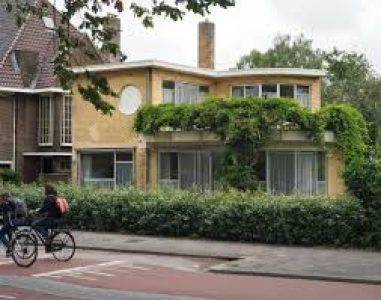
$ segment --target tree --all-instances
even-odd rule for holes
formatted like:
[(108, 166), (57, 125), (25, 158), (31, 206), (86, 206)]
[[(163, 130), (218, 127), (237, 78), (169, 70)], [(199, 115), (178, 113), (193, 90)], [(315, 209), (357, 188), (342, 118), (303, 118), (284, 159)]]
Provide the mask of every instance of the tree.
[(250, 54), (242, 56), (237, 65), (237, 67), (242, 69), (245, 68), (272, 67), (304, 68), (321, 69), (323, 60), (322, 52), (318, 49), (312, 49), (312, 40), (306, 39), (303, 34), (293, 40), (290, 35), (278, 35), (274, 40), (274, 46), (265, 52), (261, 52), (255, 49), (250, 52)]
[(326, 102), (341, 101), (348, 102), (359, 109), (370, 124), (372, 140), (380, 145), (381, 131), (381, 78), (375, 73), (366, 57), (362, 54), (351, 52), (340, 51), (334, 48), (331, 52), (325, 52), (324, 59), (328, 75), (327, 82), (323, 91), (323, 98)]
[(302, 34), (292, 41), (291, 35), (284, 35), (275, 37), (273, 47), (264, 52), (253, 49), (248, 55), (243, 55), (237, 64), (237, 68), (270, 67), (315, 68), (324, 69), (327, 71), (327, 80), (324, 81), (322, 94), (324, 102), (349, 102), (361, 111), (369, 123), (372, 134), (372, 139), (376, 144), (381, 145), (381, 80), (380, 76), (376, 74), (366, 57), (362, 54), (334, 49), (328, 52), (312, 48), (312, 40), (306, 39)]
[[(70, 69), (70, 56), (76, 48), (84, 47), (82, 41), (70, 33), (71, 22), (75, 17), (80, 16), (81, 22), (78, 28), (87, 33), (94, 45), (99, 47), (98, 51), (110, 53), (116, 56), (120, 53), (119, 46), (112, 42), (117, 32), (107, 26), (113, 17), (126, 10), (132, 11), (136, 17), (141, 19), (144, 27), (153, 27), (155, 18), (160, 16), (176, 21), (181, 20), (188, 11), (203, 16), (210, 13), (210, 8), (214, 6), (225, 8), (234, 6), (236, 0), (192, 0), (160, 1), (154, 0), (146, 1), (147, 5), (142, 5), (135, 1), (111, 0), (65, 0), (65, 8), (60, 15), (60, 20), (55, 29), (58, 37), (58, 45), (57, 54), (54, 63), (56, 73), (64, 89), (71, 89), (76, 76)], [(95, 108), (105, 114), (111, 114), (114, 108), (102, 99), (102, 95), (116, 96), (108, 84), (107, 79), (96, 74), (87, 72), (87, 84), (79, 86), (79, 91), (83, 98), (93, 104)], [(47, 13), (48, 5), (45, 0), (34, 1), (28, 0), (0, 0), (0, 2), (4, 2), (8, 11), (15, 13), (19, 27), (31, 16), (42, 18)], [(94, 51), (87, 51), (86, 53), (90, 58), (95, 56)]]

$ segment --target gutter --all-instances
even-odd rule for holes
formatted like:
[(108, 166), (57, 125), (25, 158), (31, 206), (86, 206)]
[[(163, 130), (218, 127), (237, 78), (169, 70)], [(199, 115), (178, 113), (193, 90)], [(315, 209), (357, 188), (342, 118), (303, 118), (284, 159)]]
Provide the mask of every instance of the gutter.
[(327, 75), (325, 71), (316, 69), (290, 68), (256, 68), (244, 70), (235, 70), (237, 69), (220, 71), (189, 66), (173, 63), (157, 60), (143, 60), (139, 61), (129, 62), (90, 65), (70, 68), (76, 74), (83, 74), (87, 72), (103, 72), (116, 71), (141, 68), (156, 68), (182, 72), (188, 74), (193, 74), (217, 79), (222, 78), (237, 77), (244, 76), (269, 75), (274, 76), (278, 75), (291, 76), (316, 77), (323, 77)]
[(31, 88), (24, 88), (4, 87), (0, 87), (0, 92), (4, 92), (23, 93), (33, 94), (48, 93), (70, 93), (70, 91), (64, 90), (61, 88), (56, 87), (48, 88), (35, 89)]

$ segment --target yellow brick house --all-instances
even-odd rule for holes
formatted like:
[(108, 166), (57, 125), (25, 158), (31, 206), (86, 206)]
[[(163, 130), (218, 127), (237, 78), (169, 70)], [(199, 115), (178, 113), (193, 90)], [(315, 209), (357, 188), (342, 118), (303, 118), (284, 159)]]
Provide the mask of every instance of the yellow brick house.
[[(229, 96), (290, 97), (313, 110), (321, 108), (321, 79), (325, 74), (322, 70), (269, 68), (218, 71), (214, 69), (214, 23), (202, 22), (199, 26), (199, 65), (195, 67), (154, 60), (86, 66), (73, 69), (78, 75), (88, 70), (106, 76), (112, 89), (120, 94), (118, 98), (106, 98), (116, 109), (112, 116), (105, 116), (95, 110), (92, 105), (82, 100), (80, 95), (74, 90), (72, 106), (73, 127), (72, 132), (72, 180), (79, 184), (91, 184), (104, 187), (133, 184), (141, 188), (155, 188), (163, 186), (182, 188), (198, 185), (205, 189), (213, 189), (215, 184), (215, 173), (221, 160), (222, 143), (212, 134), (207, 132), (194, 132), (164, 131), (154, 136), (140, 135), (134, 129), (134, 118), (137, 110), (142, 104), (177, 103), (194, 103), (208, 96)], [(344, 192), (345, 188), (340, 175), (341, 165), (340, 154), (331, 147), (332, 151), (325, 152), (302, 132), (286, 132), (276, 137), (262, 151), (262, 166), (258, 173), (259, 180), (264, 182), (269, 192), (289, 193), (296, 190), (307, 194), (322, 193), (333, 195)], [(325, 139), (329, 145), (334, 145), (335, 136), (327, 131)]]

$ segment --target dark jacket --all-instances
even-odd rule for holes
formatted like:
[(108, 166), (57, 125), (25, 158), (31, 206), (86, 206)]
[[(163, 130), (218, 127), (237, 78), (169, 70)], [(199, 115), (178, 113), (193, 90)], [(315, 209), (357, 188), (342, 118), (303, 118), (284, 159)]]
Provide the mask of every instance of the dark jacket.
[(57, 196), (56, 194), (51, 194), (47, 195), (43, 202), (43, 204), (39, 211), (40, 213), (44, 213), (48, 216), (46, 217), (52, 217), (54, 218), (61, 217), (62, 214), (56, 204)]
[(0, 204), (0, 210), (2, 211), (3, 219), (4, 222), (9, 222), (9, 220), (14, 220), (16, 217), (16, 206), (15, 204), (11, 199)]

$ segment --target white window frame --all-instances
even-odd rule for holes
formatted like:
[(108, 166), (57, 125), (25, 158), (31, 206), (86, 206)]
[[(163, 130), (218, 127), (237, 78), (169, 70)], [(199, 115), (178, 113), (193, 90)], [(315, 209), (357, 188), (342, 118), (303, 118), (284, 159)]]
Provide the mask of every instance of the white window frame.
[(277, 97), (280, 97), (280, 86), (282, 85), (286, 85), (293, 86), (294, 88), (294, 99), (299, 103), (304, 106), (297, 97), (298, 93), (297, 92), (297, 87), (300, 86), (305, 86), (309, 88), (309, 92), (308, 96), (309, 96), (308, 106), (305, 106), (306, 107), (310, 109), (311, 109), (311, 92), (312, 88), (311, 85), (305, 84), (294, 84), (279, 82), (281, 83), (260, 83), (246, 84), (248, 83), (243, 84), (239, 84), (231, 85), (230, 88), (230, 97), (233, 97), (233, 88), (236, 87), (243, 87), (243, 96), (245, 99), (246, 95), (246, 87), (249, 86), (258, 86), (259, 88), (259, 96), (257, 97), (263, 97), (262, 89), (263, 85), (276, 85), (277, 87)]
[[(327, 166), (325, 162), (324, 165), (324, 169), (325, 177), (324, 175), (325, 180), (323, 181), (319, 181), (318, 178), (318, 153), (323, 151), (311, 151), (305, 150), (307, 151), (299, 150), (267, 150), (266, 153), (266, 187), (267, 193), (272, 194), (271, 188), (270, 177), (270, 161), (269, 157), (271, 152), (282, 152), (293, 153), (294, 157), (294, 188), (296, 191), (297, 183), (297, 173), (298, 167), (297, 169), (298, 159), (298, 154), (304, 152), (314, 152), (314, 163), (316, 167), (316, 171), (315, 169), (317, 179), (315, 183), (316, 187), (316, 191), (314, 195), (319, 195), (319, 184), (322, 184), (324, 181), (324, 194), (327, 194)], [(326, 160), (325, 156), (323, 156), (322, 160)]]
[[(39, 95), (38, 116), (38, 145), (42, 147), (53, 146), (54, 130), (54, 123), (53, 102), (52, 95)], [(41, 103), (49, 103), (49, 111), (47, 111), (47, 105)], [(44, 119), (48, 116), (48, 120)], [(47, 101), (49, 102), (44, 102)]]
[[(72, 146), (72, 96), (70, 95), (64, 95), (62, 99), (62, 108), (61, 129), (61, 146)], [(70, 142), (68, 142), (68, 136), (70, 136)], [(69, 111), (65, 110), (69, 107)], [(69, 106), (67, 106), (67, 103), (69, 103)], [(69, 117), (68, 119), (67, 117), (67, 113)], [(68, 129), (69, 133), (67, 134)]]
[[(165, 150), (163, 149), (158, 151), (158, 161), (157, 176), (158, 186), (161, 187), (164, 185), (162, 183), (164, 180), (172, 182), (177, 184), (177, 189), (181, 189), (181, 154), (188, 153), (195, 154), (194, 161), (194, 178), (197, 178), (197, 171), (200, 166), (201, 162), (200, 160), (201, 154), (208, 154), (209, 156), (208, 162), (209, 166), (209, 171), (210, 187), (212, 190), (214, 181), (213, 174), (213, 162), (212, 151), (204, 150)], [(161, 171), (161, 155), (166, 153), (175, 153), (179, 156), (177, 157), (178, 165), (178, 179), (161, 179), (160, 175)]]
[[(303, 84), (295, 84), (294, 87), (294, 98), (303, 106), (308, 107), (306, 108), (311, 108), (312, 106), (311, 101), (312, 103), (311, 98), (311, 85)], [(298, 91), (298, 86), (303, 86), (308, 87), (308, 105), (306, 106), (301, 103), (298, 97), (297, 89)]]
[[(78, 152), (78, 162), (79, 160), (78, 169), (78, 176), (77, 180), (79, 185), (83, 185), (82, 181), (82, 155), (89, 155), (94, 154), (109, 153), (113, 154), (113, 161), (114, 167), (113, 178), (90, 178), (87, 183), (106, 182), (112, 182), (113, 188), (117, 188), (116, 168), (117, 164), (130, 164), (132, 172), (131, 181), (131, 186), (133, 186), (135, 181), (135, 151), (132, 149), (108, 149), (106, 150), (86, 150)], [(129, 151), (132, 155), (132, 161), (122, 161), (116, 159), (117, 153), (125, 153)]]
[[(164, 79), (161, 86), (162, 92), (162, 102), (164, 103), (168, 103), (179, 104), (188, 103), (192, 104), (194, 103), (198, 103), (204, 99), (201, 96), (200, 89), (201, 86), (207, 86), (210, 92), (210, 85), (208, 84), (202, 84), (189, 81), (177, 80)], [(194, 102), (179, 102), (179, 93), (178, 88), (180, 84), (186, 85), (190, 85), (194, 87), (197, 87), (197, 100)], [(163, 82), (165, 81), (169, 81), (174, 82), (174, 97), (173, 102), (171, 102), (165, 101), (164, 97), (163, 88)]]

